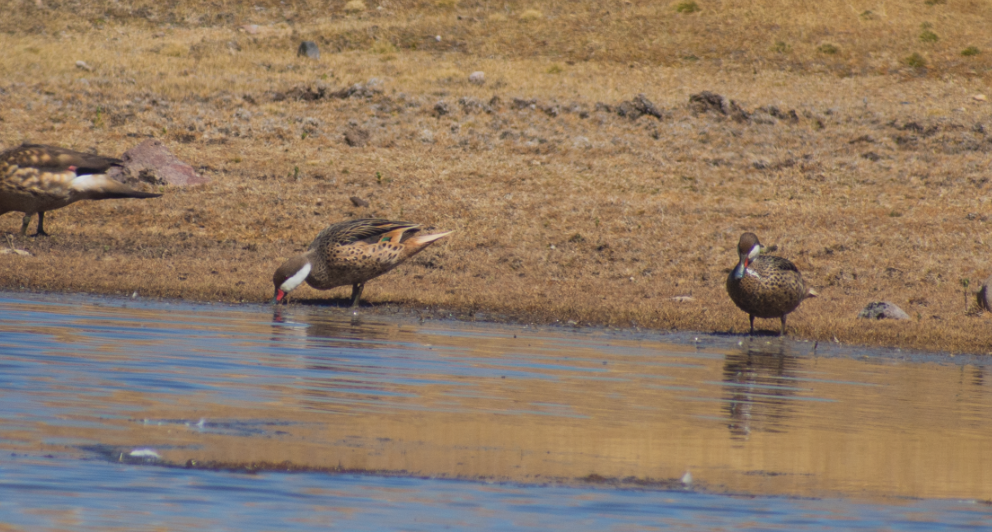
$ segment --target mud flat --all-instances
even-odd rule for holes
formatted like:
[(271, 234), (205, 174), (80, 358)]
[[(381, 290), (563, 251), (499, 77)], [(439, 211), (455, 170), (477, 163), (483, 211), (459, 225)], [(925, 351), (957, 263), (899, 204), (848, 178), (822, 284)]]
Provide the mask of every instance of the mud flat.
[[(272, 297), (271, 274), (283, 259), (302, 250), (327, 224), (360, 215), (404, 219), (456, 233), (366, 288), (370, 303), (535, 322), (744, 333), (748, 317), (734, 307), (723, 289), (741, 232), (752, 231), (796, 265), (821, 296), (802, 305), (789, 319), (790, 334), (803, 339), (974, 353), (992, 351), (989, 316), (975, 307), (974, 293), (989, 274), (989, 170), (990, 160), (989, 53), (961, 54), (980, 43), (981, 15), (961, 6), (910, 4), (900, 20), (838, 8), (823, 32), (808, 34), (813, 18), (771, 16), (806, 7), (789, 4), (693, 11), (636, 3), (611, 10), (593, 3), (532, 13), (514, 4), (498, 12), (464, 2), (323, 13), (320, 4), (193, 7), (180, 1), (170, 13), (140, 2), (125, 10), (100, 2), (79, 10), (24, 2), (2, 26), (0, 46), (13, 52), (0, 59), (0, 140), (5, 148), (27, 140), (116, 155), (148, 138), (157, 138), (210, 182), (189, 188), (163, 186), (159, 200), (78, 203), (46, 217), (50, 238), (20, 238), (18, 212), (0, 217), (3, 246), (29, 252), (0, 254), (0, 287), (7, 290), (98, 293), (206, 301), (259, 302)], [(856, 315), (872, 301), (891, 301), (907, 312), (909, 321), (868, 321)], [(761, 40), (734, 41), (732, 30), (758, 17), (779, 25)], [(648, 39), (636, 30), (641, 19), (672, 28), (674, 37)], [(301, 287), (296, 302), (346, 298), (348, 289), (322, 293)], [(319, 60), (295, 55), (301, 40), (314, 40), (322, 50)], [(706, 90), (722, 98), (690, 102)], [(758, 323), (773, 332), (775, 320)]]

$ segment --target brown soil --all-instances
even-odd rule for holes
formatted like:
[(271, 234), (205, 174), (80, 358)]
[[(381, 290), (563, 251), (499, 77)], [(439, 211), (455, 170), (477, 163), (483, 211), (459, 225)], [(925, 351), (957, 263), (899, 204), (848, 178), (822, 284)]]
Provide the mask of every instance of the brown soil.
[[(403, 219), (458, 232), (366, 287), (366, 300), (522, 317), (533, 321), (745, 332), (748, 318), (731, 303), (723, 287), (741, 231), (752, 231), (796, 264), (821, 297), (804, 303), (789, 319), (790, 334), (807, 339), (985, 353), (992, 350), (990, 319), (974, 310), (974, 293), (989, 274), (989, 170), (992, 141), (988, 88), (990, 52), (961, 56), (988, 26), (988, 13), (977, 7), (906, 1), (906, 17), (846, 12), (847, 3), (821, 7), (836, 17), (791, 16), (805, 3), (767, 2), (747, 13), (730, 7), (679, 14), (676, 3), (575, 3), (534, 12), (512, 3), (505, 9), (454, 1), (326, 13), (315, 3), (256, 2), (253, 10), (238, 2), (142, 4), (123, 10), (114, 4), (23, 1), (0, 28), (0, 111), (0, 139), (5, 147), (27, 140), (117, 155), (148, 137), (158, 138), (212, 182), (188, 189), (165, 187), (162, 199), (79, 203), (47, 215), (48, 239), (13, 238), (12, 244), (32, 255), (0, 254), (0, 288), (263, 302), (272, 296), (271, 274), (283, 259), (302, 250), (327, 224), (360, 215)], [(914, 319), (903, 322), (872, 322), (855, 318), (860, 308), (875, 300), (893, 301)], [(318, 61), (294, 55), (301, 39), (317, 40), (323, 54)], [(292, 294), (299, 299), (346, 298), (347, 287), (323, 294), (305, 287)], [(727, 97), (721, 108), (689, 100), (705, 90)], [(21, 214), (0, 216), (0, 233), (17, 234)], [(765, 42), (750, 34), (755, 17), (767, 19)], [(639, 31), (640, 20), (659, 22), (670, 33)], [(587, 45), (565, 49), (569, 34), (580, 34)], [(486, 73), (485, 85), (471, 84), (467, 76), (478, 69)], [(820, 48), (834, 36), (839, 53)], [(759, 320), (759, 327), (775, 331), (778, 322)], [(925, 63), (904, 60), (915, 52)]]

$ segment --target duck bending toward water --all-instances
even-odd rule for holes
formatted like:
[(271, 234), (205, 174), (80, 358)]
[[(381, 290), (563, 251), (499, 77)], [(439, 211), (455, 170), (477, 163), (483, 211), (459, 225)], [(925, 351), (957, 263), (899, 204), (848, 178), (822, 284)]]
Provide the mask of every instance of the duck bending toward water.
[(80, 200), (96, 200), (120, 198), (154, 198), (162, 195), (137, 191), (105, 175), (106, 170), (123, 163), (119, 159), (83, 153), (54, 146), (31, 144), (24, 144), (0, 153), (0, 215), (12, 211), (25, 212), (20, 233), (25, 236), (33, 214), (38, 213), (37, 236), (47, 236), (43, 226), (45, 212), (61, 208)]
[(817, 296), (816, 292), (808, 288), (796, 266), (789, 260), (776, 256), (760, 255), (762, 246), (755, 234), (748, 232), (741, 236), (738, 247), (739, 262), (728, 277), (726, 285), (728, 294), (737, 307), (749, 314), (751, 335), (754, 333), (754, 318), (781, 318), (781, 334), (785, 335), (787, 314), (795, 310), (804, 299)]
[(272, 303), (285, 302), (288, 293), (305, 281), (314, 289), (324, 290), (346, 285), (352, 285), (351, 306), (356, 308), (366, 282), (391, 270), (435, 241), (452, 233), (450, 232), (423, 235), (417, 234), (421, 229), (420, 224), (382, 219), (357, 219), (334, 224), (321, 231), (306, 252), (289, 259), (278, 268), (273, 277), (275, 293)]

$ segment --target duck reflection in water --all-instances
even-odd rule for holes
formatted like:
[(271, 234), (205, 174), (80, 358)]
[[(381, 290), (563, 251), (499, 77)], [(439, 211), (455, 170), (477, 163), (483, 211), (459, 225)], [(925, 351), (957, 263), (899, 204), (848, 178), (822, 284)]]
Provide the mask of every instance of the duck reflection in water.
[(357, 316), (323, 311), (305, 312), (298, 308), (287, 311), (283, 308), (274, 307), (271, 342), (280, 344), (279, 363), (307, 370), (305, 379), (282, 391), (287, 396), (292, 396), (301, 407), (321, 411), (348, 411), (365, 409), (383, 403), (383, 397), (391, 397), (401, 392), (391, 378), (391, 372), (382, 370), (390, 366), (389, 358), (396, 355), (394, 351), (404, 333), (403, 326), (386, 321), (364, 319)]
[(744, 343), (739, 352), (728, 354), (724, 360), (723, 379), (725, 386), (725, 406), (729, 419), (728, 427), (733, 438), (746, 439), (752, 431), (782, 432), (786, 429), (786, 420), (792, 417), (795, 403), (791, 399), (797, 391), (796, 376), (801, 368), (799, 360), (782, 341), (769, 342), (764, 339), (750, 339)]
[(321, 311), (309, 312), (296, 310), (289, 312), (283, 307), (275, 306), (273, 310), (273, 324), (271, 341), (276, 342), (297, 342), (300, 348), (316, 349), (327, 348), (373, 349), (378, 347), (378, 341), (394, 338), (399, 332), (399, 325), (381, 321), (365, 319), (355, 314), (344, 315), (327, 313)]

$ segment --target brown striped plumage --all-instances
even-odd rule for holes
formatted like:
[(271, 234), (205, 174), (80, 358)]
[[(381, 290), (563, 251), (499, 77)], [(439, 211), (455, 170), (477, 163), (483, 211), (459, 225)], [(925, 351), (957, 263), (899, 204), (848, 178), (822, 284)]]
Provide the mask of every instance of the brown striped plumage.
[(0, 215), (12, 211), (25, 212), (20, 233), (25, 235), (32, 215), (38, 213), (38, 235), (47, 235), (43, 228), (44, 212), (61, 208), (80, 200), (93, 200), (119, 198), (149, 198), (162, 196), (158, 194), (140, 192), (110, 178), (104, 174), (109, 168), (122, 164), (119, 159), (88, 154), (53, 146), (25, 144), (0, 153)]
[(761, 245), (754, 233), (744, 233), (741, 237), (738, 247), (739, 262), (727, 279), (726, 285), (729, 296), (738, 307), (749, 315), (751, 333), (754, 333), (754, 318), (781, 318), (781, 334), (785, 335), (786, 315), (796, 309), (805, 298), (815, 296), (815, 292), (808, 289), (800, 273), (793, 263), (781, 257), (760, 255)]
[(284, 300), (289, 292), (305, 280), (313, 288), (324, 290), (342, 286), (352, 285), (352, 306), (357, 306), (364, 287), (364, 283), (391, 270), (438, 239), (447, 236), (450, 232), (427, 235), (417, 235), (421, 228), (419, 224), (381, 219), (357, 219), (334, 224), (324, 229), (311, 244), (307, 252), (289, 259), (277, 269), (273, 277), (275, 288), (274, 303)]

